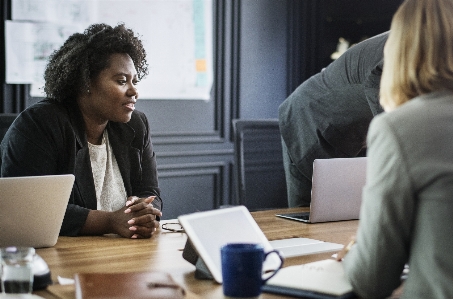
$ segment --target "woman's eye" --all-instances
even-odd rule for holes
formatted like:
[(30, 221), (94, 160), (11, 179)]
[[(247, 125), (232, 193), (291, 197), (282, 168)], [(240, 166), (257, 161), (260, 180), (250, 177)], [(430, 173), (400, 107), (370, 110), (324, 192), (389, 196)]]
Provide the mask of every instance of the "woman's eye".
[(126, 83), (126, 81), (124, 80), (120, 80), (117, 82), (121, 85), (127, 84)]
[(132, 82), (133, 84), (134, 85), (139, 85), (137, 84), (141, 81), (136, 80), (138, 81), (134, 81)]

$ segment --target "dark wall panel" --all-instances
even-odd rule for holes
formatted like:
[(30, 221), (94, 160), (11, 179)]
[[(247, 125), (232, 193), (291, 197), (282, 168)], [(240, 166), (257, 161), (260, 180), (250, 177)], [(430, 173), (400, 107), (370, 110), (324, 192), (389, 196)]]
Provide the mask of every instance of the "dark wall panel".
[(252, 119), (263, 118), (277, 118), (278, 106), (287, 96), (286, 84), (287, 80), (287, 37), (288, 25), (287, 10), (289, 1), (261, 0), (259, 1), (242, 1), (240, 8), (240, 35), (239, 39), (240, 47), (239, 73), (240, 77), (239, 96), (240, 108), (238, 118)]
[(139, 100), (136, 105), (137, 109), (144, 112), (149, 119), (150, 124), (154, 133), (161, 133), (165, 134), (171, 132), (175, 133), (178, 132), (188, 133), (201, 132), (212, 132), (216, 129), (215, 125), (216, 119), (214, 118), (215, 104), (215, 100), (212, 99), (208, 101), (198, 100)]
[(184, 165), (168, 165), (160, 168), (159, 173), (159, 181), (162, 191), (162, 195), (165, 199), (163, 213), (163, 219), (172, 219), (182, 214), (213, 209), (219, 207), (223, 201), (223, 188), (225, 188), (223, 177), (227, 175), (224, 171), (229, 168), (226, 163), (219, 162), (215, 163), (196, 163)]

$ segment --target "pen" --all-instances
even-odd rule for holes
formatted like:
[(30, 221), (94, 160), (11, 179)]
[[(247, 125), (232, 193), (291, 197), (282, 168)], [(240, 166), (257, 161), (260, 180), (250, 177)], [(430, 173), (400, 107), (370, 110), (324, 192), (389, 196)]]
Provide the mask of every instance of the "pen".
[(348, 243), (344, 249), (344, 254), (346, 255), (355, 243), (355, 239), (353, 240), (352, 240)]
[(341, 251), (337, 253), (335, 258), (336, 258), (337, 261), (342, 261), (343, 259), (350, 250), (355, 243), (356, 243), (356, 238), (354, 237), (356, 236), (352, 237), (350, 241)]

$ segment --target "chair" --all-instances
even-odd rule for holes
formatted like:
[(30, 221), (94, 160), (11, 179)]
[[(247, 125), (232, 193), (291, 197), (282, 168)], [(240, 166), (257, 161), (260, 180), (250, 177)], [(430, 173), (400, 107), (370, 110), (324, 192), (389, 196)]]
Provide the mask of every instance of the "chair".
[(0, 113), (0, 142), (1, 142), (7, 131), (10, 126), (16, 118), (19, 115), (15, 113)]
[(288, 207), (285, 176), (283, 164), (281, 138), (277, 119), (249, 120), (236, 119), (232, 121), (234, 136), (235, 165), (234, 167), (237, 204), (244, 205), (251, 211)]

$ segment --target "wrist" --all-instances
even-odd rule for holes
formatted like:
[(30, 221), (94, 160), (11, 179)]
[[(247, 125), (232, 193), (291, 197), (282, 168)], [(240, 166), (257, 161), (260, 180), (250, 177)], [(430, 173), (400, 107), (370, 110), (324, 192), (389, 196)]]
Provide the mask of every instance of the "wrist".
[(111, 212), (102, 211), (98, 210), (90, 210), (86, 219), (85, 223), (80, 232), (81, 234), (86, 235), (100, 235), (110, 233), (112, 229), (111, 222)]

